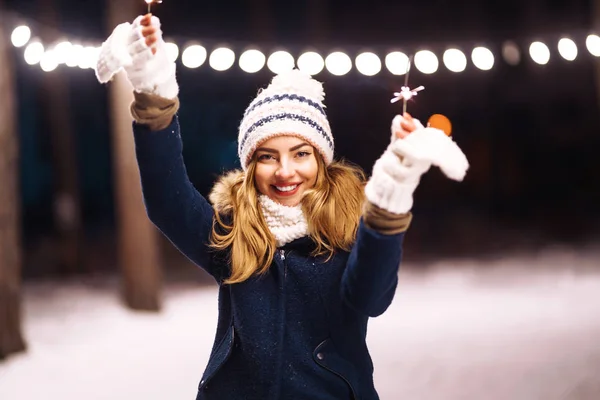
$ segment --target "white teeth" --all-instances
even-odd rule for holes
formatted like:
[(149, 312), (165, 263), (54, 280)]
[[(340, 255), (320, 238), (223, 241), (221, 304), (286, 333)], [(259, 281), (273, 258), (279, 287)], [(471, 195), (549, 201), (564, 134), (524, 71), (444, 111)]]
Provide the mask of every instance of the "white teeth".
[(295, 186), (290, 186), (282, 187), (276, 186), (276, 188), (280, 191), (284, 192), (288, 192), (293, 190), (297, 188), (298, 185), (293, 185)]

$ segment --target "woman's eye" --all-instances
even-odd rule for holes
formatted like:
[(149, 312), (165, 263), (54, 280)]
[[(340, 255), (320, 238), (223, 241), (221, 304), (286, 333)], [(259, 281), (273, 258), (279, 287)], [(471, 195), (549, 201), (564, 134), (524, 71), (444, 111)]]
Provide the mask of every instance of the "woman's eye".
[(306, 151), (302, 151), (297, 153), (297, 155), (300, 157), (306, 157), (310, 155), (312, 153)]
[(264, 155), (260, 155), (258, 158), (259, 161), (267, 161), (271, 159), (272, 159), (272, 155), (268, 154), (262, 154)]

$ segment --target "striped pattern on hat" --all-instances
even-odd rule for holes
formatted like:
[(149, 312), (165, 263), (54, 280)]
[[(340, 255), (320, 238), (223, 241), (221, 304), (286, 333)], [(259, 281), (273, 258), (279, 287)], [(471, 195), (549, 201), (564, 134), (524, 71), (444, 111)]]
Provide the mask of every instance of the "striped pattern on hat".
[(308, 75), (296, 69), (276, 75), (269, 86), (260, 92), (247, 108), (239, 128), (238, 145), (238, 153), (242, 167), (245, 171), (255, 151), (264, 141), (277, 136), (288, 135), (296, 136), (305, 140), (313, 146), (322, 156), (327, 166), (333, 161), (334, 141), (323, 103), (324, 93), (322, 84)]

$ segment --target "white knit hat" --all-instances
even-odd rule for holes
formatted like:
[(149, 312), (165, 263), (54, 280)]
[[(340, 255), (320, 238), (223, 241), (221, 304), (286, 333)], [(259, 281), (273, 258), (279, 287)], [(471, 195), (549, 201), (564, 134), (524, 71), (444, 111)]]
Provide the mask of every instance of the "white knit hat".
[(238, 153), (243, 170), (246, 170), (254, 152), (263, 142), (276, 136), (287, 135), (292, 135), (300, 137), (312, 145), (322, 156), (327, 166), (333, 161), (334, 142), (323, 102), (325, 94), (322, 83), (312, 79), (310, 75), (295, 69), (275, 76), (269, 86), (260, 92), (247, 108), (239, 128), (238, 145)]

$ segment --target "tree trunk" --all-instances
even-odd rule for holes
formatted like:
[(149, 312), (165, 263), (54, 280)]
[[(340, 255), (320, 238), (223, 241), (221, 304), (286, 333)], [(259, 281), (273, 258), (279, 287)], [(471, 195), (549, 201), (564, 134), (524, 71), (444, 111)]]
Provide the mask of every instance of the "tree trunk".
[[(133, 89), (122, 72), (109, 84), (109, 94), (113, 148), (113, 156), (116, 210), (118, 258), (123, 277), (123, 292), (126, 304), (133, 309), (155, 311), (160, 308), (160, 297), (161, 275), (157, 231), (148, 219), (143, 202), (139, 172), (135, 156), (135, 149), (132, 128), (132, 118), (128, 109), (133, 99)], [(143, 12), (143, 2), (129, 0), (108, 0), (108, 21), (110, 31), (120, 23), (133, 20), (136, 15)]]
[[(57, 234), (58, 244), (57, 248), (59, 265), (55, 266), (62, 275), (71, 275), (81, 271), (82, 263), (82, 244), (83, 232), (80, 201), (77, 154), (73, 126), (71, 119), (69, 95), (67, 82), (64, 74), (72, 72), (67, 70), (63, 66), (54, 71), (46, 73), (42, 82), (44, 125), (51, 140), (54, 188), (53, 205), (55, 230)], [(40, 19), (44, 25), (43, 38), (50, 44), (59, 39), (55, 32), (59, 31), (58, 26), (58, 14), (56, 0), (42, 0), (39, 7)]]
[[(11, 62), (12, 58), (8, 34), (4, 29), (5, 24), (0, 20), (0, 146), (0, 298), (0, 360), (11, 354), (24, 351), (26, 347), (21, 332), (21, 310), (20, 287), (21, 263), (20, 218), (18, 177), (19, 172), (18, 153), (18, 146), (15, 109), (16, 99), (15, 89), (13, 85), (14, 79)], [(3, 4), (0, 0), (0, 9)]]

